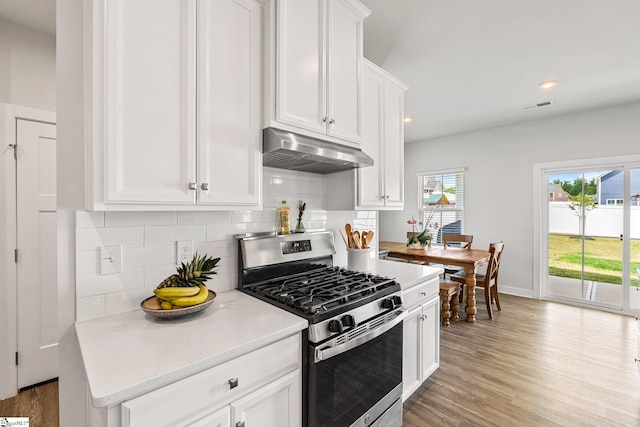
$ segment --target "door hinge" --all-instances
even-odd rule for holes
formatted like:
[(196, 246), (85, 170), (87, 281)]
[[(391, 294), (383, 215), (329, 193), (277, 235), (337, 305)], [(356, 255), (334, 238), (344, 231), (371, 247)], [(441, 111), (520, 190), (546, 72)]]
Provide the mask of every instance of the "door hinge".
[(14, 262), (17, 263), (18, 261), (18, 250), (16, 249), (14, 249)]
[(15, 365), (18, 366), (19, 362), (19, 358), (17, 350), (15, 353)]

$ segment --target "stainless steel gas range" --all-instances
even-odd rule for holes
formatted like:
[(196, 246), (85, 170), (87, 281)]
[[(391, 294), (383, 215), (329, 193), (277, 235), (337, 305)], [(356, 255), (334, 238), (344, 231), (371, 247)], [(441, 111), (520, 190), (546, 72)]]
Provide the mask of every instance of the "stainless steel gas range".
[(303, 425), (309, 427), (369, 426), (382, 427), (396, 427), (402, 425), (402, 374), (403, 320), (406, 314), (402, 302), (400, 285), (393, 279), (333, 266), (332, 257), (335, 253), (334, 237), (330, 231), (288, 235), (239, 235), (240, 290), (307, 319), (310, 327), (303, 332)]

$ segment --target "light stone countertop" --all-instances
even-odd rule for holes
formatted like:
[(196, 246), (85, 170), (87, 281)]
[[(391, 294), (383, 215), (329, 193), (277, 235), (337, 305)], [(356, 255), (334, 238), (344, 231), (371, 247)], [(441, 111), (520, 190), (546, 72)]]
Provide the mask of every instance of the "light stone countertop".
[(406, 290), (427, 280), (438, 276), (444, 272), (443, 268), (404, 262), (375, 259), (370, 259), (370, 272), (379, 275), (394, 278), (400, 283), (402, 290)]
[[(212, 306), (201, 312), (181, 319), (169, 320), (159, 320), (139, 310), (75, 323), (76, 331), (93, 403), (95, 407), (109, 406), (137, 396), (240, 356), (296, 333), (308, 327), (307, 320), (236, 290), (218, 293)], [(405, 290), (443, 273), (441, 268), (395, 261), (371, 259), (369, 272), (396, 279)]]
[(201, 312), (180, 319), (170, 320), (159, 320), (140, 310), (75, 323), (80, 348), (94, 407), (102, 407), (115, 404), (168, 384), (255, 350), (294, 334), (308, 327), (307, 320), (236, 290), (232, 290), (218, 294), (212, 306)]

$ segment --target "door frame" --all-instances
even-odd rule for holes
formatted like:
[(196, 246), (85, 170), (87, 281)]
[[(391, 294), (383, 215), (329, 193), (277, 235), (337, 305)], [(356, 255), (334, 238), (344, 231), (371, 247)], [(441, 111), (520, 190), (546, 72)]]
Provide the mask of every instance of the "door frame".
[[(538, 299), (555, 300), (544, 295), (543, 292), (546, 288), (547, 281), (548, 259), (548, 182), (544, 179), (547, 172), (558, 172), (592, 168), (610, 169), (627, 168), (632, 165), (640, 164), (640, 154), (627, 155), (540, 163), (533, 164), (533, 204), (534, 208), (533, 217), (533, 253), (534, 257), (533, 280), (533, 296)], [(628, 301), (629, 291), (628, 286), (623, 288), (623, 306), (622, 310), (571, 300), (571, 304), (582, 307), (595, 308), (605, 311), (634, 315), (638, 313), (630, 310)], [(627, 203), (623, 211), (624, 221), (624, 234), (629, 235), (628, 214), (629, 208)], [(628, 238), (623, 244), (623, 251), (628, 251), (629, 247)], [(628, 263), (623, 262), (623, 276), (628, 268)]]
[(15, 356), (17, 349), (17, 269), (15, 259), (17, 218), (16, 217), (16, 162), (14, 156), (14, 150), (8, 145), (16, 143), (17, 132), (16, 125), (18, 119), (56, 124), (56, 114), (53, 112), (10, 104), (0, 103), (0, 152), (2, 156), (0, 160), (0, 182), (2, 186), (0, 190), (0, 282), (7, 286), (0, 286), (0, 335), (7, 338), (6, 346), (0, 347), (0, 400), (17, 395), (17, 367), (15, 363)]

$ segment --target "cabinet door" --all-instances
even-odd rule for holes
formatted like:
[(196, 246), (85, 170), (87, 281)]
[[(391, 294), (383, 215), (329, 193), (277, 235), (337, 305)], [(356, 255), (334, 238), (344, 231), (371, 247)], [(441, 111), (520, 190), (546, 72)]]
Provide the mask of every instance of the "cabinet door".
[(358, 208), (378, 208), (384, 206), (384, 190), (382, 178), (383, 168), (385, 160), (383, 154), (383, 127), (382, 129), (384, 82), (383, 77), (364, 66), (362, 72), (361, 103), (362, 129), (362, 142), (361, 147), (364, 152), (373, 158), (374, 162), (373, 166), (357, 169), (358, 189)]
[(194, 0), (169, 0), (161, 2), (154, 0), (107, 0), (105, 7), (105, 33), (106, 59), (104, 97), (104, 120), (106, 192), (106, 202), (138, 203), (195, 203), (195, 195), (188, 185), (195, 180), (195, 6)]
[(404, 90), (389, 82), (385, 82), (384, 89), (384, 167), (384, 183), (385, 205), (388, 207), (402, 207), (404, 204), (404, 132), (403, 128), (404, 122), (403, 94)]
[(262, 5), (254, 0), (223, 0), (217, 1), (198, 1), (198, 136), (198, 203), (228, 206), (258, 206), (261, 202), (262, 160), (261, 151), (261, 51)]
[(361, 129), (359, 109), (360, 70), (362, 52), (362, 24), (363, 18), (343, 0), (323, 1), (327, 1), (327, 70), (327, 81), (328, 89), (327, 100), (328, 134), (356, 142), (361, 142)]
[(189, 427), (230, 427), (230, 406), (226, 406), (221, 409), (213, 413), (208, 415), (201, 419), (195, 422), (188, 424)]
[(300, 378), (299, 369), (288, 374), (241, 399), (231, 404), (232, 414), (232, 426), (243, 427), (297, 427), (301, 425), (301, 405)]
[(324, 52), (325, 46), (323, 23), (322, 0), (281, 0), (277, 2), (276, 11), (277, 30), (276, 37), (276, 120), (317, 132), (326, 133), (326, 97)]
[(403, 323), (403, 401), (407, 399), (422, 383), (421, 376), (421, 355), (422, 331), (421, 326), (422, 306), (418, 306), (409, 312)]
[(422, 345), (421, 354), (422, 352), (421, 376), (423, 382), (439, 367), (439, 350), (440, 328), (440, 311), (439, 298), (436, 298), (422, 305), (422, 333)]

